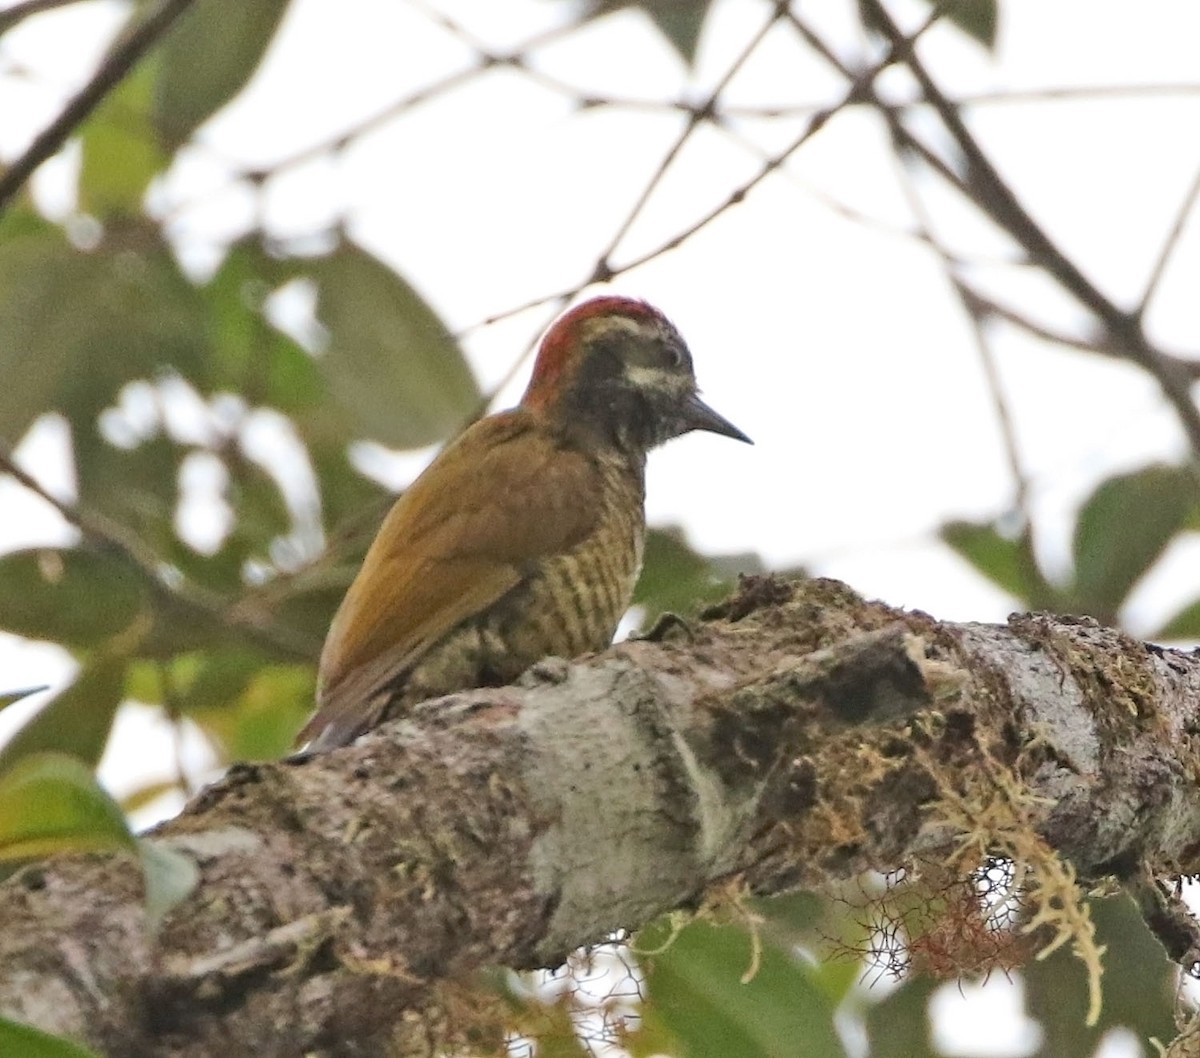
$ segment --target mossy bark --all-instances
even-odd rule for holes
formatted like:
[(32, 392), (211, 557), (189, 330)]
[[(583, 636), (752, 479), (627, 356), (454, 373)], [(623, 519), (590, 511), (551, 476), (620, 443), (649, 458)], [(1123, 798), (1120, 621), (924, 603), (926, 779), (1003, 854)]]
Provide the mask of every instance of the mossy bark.
[(83, 1039), (110, 1056), (366, 1055), (428, 1023), (438, 984), (491, 964), (546, 967), (617, 928), (636, 928), (667, 909), (695, 906), (735, 878), (754, 892), (773, 893), (937, 857), (954, 864), (967, 848), (1060, 857), (1068, 878), (1133, 880), (1200, 871), (1199, 658), (1142, 644), (1086, 621), (1035, 615), (997, 626), (951, 624), (863, 600), (837, 581), (754, 579), (695, 623), (665, 622), (653, 638), (624, 643), (590, 660), (540, 663), (517, 686), (450, 696), (343, 749), (303, 761), (235, 767), (153, 837), (196, 860), (203, 881), (152, 937), (141, 912), (138, 867), (115, 855), (62, 859), (24, 870), (0, 888), (0, 1014)]

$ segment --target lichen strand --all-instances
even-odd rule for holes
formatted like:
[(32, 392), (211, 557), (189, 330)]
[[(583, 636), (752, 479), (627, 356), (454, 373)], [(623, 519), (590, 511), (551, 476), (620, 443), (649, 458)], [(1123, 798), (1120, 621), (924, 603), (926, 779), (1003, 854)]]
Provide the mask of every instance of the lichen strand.
[(1018, 928), (1033, 939), (1041, 959), (1068, 942), (1086, 969), (1089, 999), (1086, 1024), (1095, 1026), (1101, 1012), (1102, 949), (1096, 941), (1094, 924), (1072, 863), (1040, 835), (1038, 823), (1045, 803), (1024, 786), (1009, 768), (985, 757), (968, 775), (931, 764), (929, 774), (938, 781), (939, 797), (929, 808), (953, 840), (943, 864), (967, 877), (998, 857), (1011, 861), (1020, 873), (1019, 891), (1023, 915)]
[[(1020, 928), (1044, 955), (1068, 942), (1087, 969), (1089, 988), (1088, 1024), (1094, 1024), (1100, 1013), (1101, 951), (1094, 940), (1094, 929), (1070, 859), (1056, 841), (1048, 841), (1045, 832), (1046, 799), (1034, 795), (1022, 776), (1033, 774), (1048, 752), (1045, 744), (1021, 735), (1029, 724), (1022, 722), (1009, 680), (999, 666), (973, 651), (962, 667), (973, 674), (962, 694), (970, 703), (970, 713), (948, 709), (940, 718), (938, 737), (916, 748), (916, 757), (935, 790), (925, 805), (925, 825), (943, 868), (967, 878), (998, 857), (1015, 862), (1023, 873), (1020, 893), (1025, 918)], [(942, 628), (937, 633), (941, 649), (954, 657), (967, 651), (957, 629)], [(1039, 622), (1037, 630), (1048, 638), (1056, 633)]]

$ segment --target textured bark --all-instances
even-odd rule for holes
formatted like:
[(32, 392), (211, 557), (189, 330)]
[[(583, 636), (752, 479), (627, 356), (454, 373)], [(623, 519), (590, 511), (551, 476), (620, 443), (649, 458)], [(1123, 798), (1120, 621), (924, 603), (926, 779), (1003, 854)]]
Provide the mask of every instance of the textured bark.
[(367, 1055), (420, 1016), (435, 983), (486, 965), (547, 966), (618, 927), (635, 928), (667, 909), (696, 905), (712, 887), (737, 876), (761, 894), (808, 886), (937, 854), (963, 837), (962, 819), (939, 809), (962, 790), (1020, 789), (1023, 818), (1087, 880), (1111, 874), (1127, 879), (1200, 871), (1200, 767), (1196, 741), (1200, 659), (1139, 643), (1087, 621), (1038, 615), (1014, 617), (1007, 626), (955, 625), (862, 600), (837, 582), (754, 580), (696, 624), (663, 622), (655, 635), (575, 664), (543, 661), (518, 686), (451, 696), (334, 753), (299, 762), (237, 767), (156, 833), (156, 840), (196, 859), (203, 881), (152, 938), (145, 927), (137, 867), (116, 855), (63, 859), (26, 870), (0, 888), (0, 1014), (83, 1039), (111, 1056)]

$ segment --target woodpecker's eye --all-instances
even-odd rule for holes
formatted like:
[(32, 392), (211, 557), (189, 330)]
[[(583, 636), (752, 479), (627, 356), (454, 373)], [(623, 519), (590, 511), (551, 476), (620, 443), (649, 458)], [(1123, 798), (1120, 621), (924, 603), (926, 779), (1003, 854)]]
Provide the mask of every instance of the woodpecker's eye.
[(659, 361), (664, 370), (674, 373), (682, 372), (691, 373), (691, 358), (686, 346), (679, 342), (670, 342), (665, 344), (660, 348)]

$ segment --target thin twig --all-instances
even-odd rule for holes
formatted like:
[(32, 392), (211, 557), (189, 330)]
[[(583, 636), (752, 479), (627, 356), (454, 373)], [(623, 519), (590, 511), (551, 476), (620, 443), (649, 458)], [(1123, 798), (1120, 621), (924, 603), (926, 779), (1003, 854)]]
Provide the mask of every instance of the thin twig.
[(1085, 338), (1052, 328), (981, 292), (960, 277), (960, 286), (973, 311), (981, 315), (1004, 321), (1040, 340), (1082, 352), (1120, 358), (1107, 343), (1096, 338)]
[[(1021, 105), (1040, 102), (1072, 102), (1111, 98), (1159, 97), (1173, 95), (1193, 96), (1200, 94), (1200, 83), (1181, 82), (1153, 84), (1071, 86), (1013, 89), (965, 93), (955, 100), (961, 108), (989, 106)], [(792, 105), (776, 105), (770, 106), (737, 104), (721, 107), (725, 116), (764, 119), (790, 119), (804, 115), (820, 108), (820, 103), (800, 103)], [(689, 103), (615, 98), (597, 101), (619, 107), (689, 109)], [(899, 101), (894, 104), (898, 109), (905, 110), (923, 105), (923, 99)], [(862, 99), (861, 104), (870, 105), (870, 101)]]
[[(893, 144), (900, 185), (908, 203), (916, 226), (916, 236), (933, 251), (947, 280), (963, 308), (972, 330), (975, 346), (989, 391), (1014, 485), (1014, 506), (1020, 513), (1027, 527), (1032, 523), (1028, 507), (1029, 481), (1022, 467), (1011, 413), (1003, 393), (993, 351), (988, 340), (981, 313), (971, 291), (959, 276), (954, 256), (934, 235), (931, 219), (913, 183), (903, 155), (910, 146), (899, 113), (881, 104), (879, 108), (887, 123)], [(852, 73), (827, 44), (793, 12), (789, 11), (789, 19), (810, 45), (814, 47), (848, 79)]]
[[(787, 2), (778, 2), (768, 19), (745, 45), (707, 96), (705, 102), (697, 107), (645, 186), (633, 206), (597, 258), (590, 277), (576, 287), (526, 306), (532, 308), (551, 305), (555, 314), (584, 288), (594, 282), (604, 282), (616, 276), (609, 259), (644, 209), (653, 193), (680, 152), (700, 124), (711, 116), (722, 91), (753, 54), (767, 34), (783, 15)], [(536, 335), (510, 367), (501, 381), (485, 399), (466, 425), (481, 416), (490, 405), (496, 393), (512, 380), (536, 348)], [(491, 317), (486, 323), (493, 323), (504, 317)]]
[(896, 131), (900, 123), (894, 115), (889, 115), (900, 185), (908, 202), (918, 229), (936, 256), (944, 276), (962, 307), (971, 329), (973, 341), (990, 397), (1014, 487), (1013, 504), (1026, 529), (1033, 524), (1028, 502), (1030, 483), (1022, 465), (1012, 416), (1000, 379), (994, 351), (988, 338), (984, 317), (952, 262), (949, 253), (934, 235), (931, 219), (919, 194), (903, 157), (903, 141)]
[[(607, 277), (611, 279), (632, 271), (667, 252), (676, 249), (708, 226), (731, 208), (739, 204), (770, 175), (787, 163), (793, 154), (824, 128), (833, 117), (872, 90), (871, 86), (882, 71), (901, 59), (903, 55), (938, 18), (939, 14), (935, 11), (913, 34), (891, 47), (879, 61), (855, 78), (838, 101), (811, 115), (803, 130), (783, 149), (768, 156), (763, 162), (758, 172), (727, 195), (721, 202), (699, 217), (690, 225), (646, 252), (617, 266), (613, 266)], [(486, 326), (558, 300), (571, 299), (596, 279), (593, 275), (580, 284), (532, 299), (517, 306), (485, 318), (477, 326)]]
[(597, 257), (592, 280), (601, 283), (611, 277), (611, 257), (641, 214), (673, 163), (699, 126), (710, 119), (723, 91), (754, 53), (770, 31), (782, 18), (788, 5), (782, 2), (776, 3), (770, 16), (745, 45), (703, 101), (689, 116), (684, 128), (671, 146), (623, 221), (617, 228), (606, 246)]
[(168, 583), (163, 574), (166, 562), (130, 530), (101, 513), (59, 499), (16, 462), (7, 446), (0, 442), (0, 473), (5, 473), (53, 507), (67, 522), (77, 528), (83, 537), (120, 555), (175, 602), (191, 613), (218, 627), (234, 624), (246, 638), (273, 653), (297, 660), (312, 661), (318, 648), (306, 638), (278, 626), (248, 619), (236, 620), (231, 609), (223, 598), (190, 582)]
[(466, 31), (446, 15), (423, 4), (412, 2), (410, 6), (418, 8), (432, 21), (464, 39), (476, 54), (475, 61), (469, 66), (446, 75), (385, 104), (332, 137), (311, 144), (266, 166), (239, 170), (236, 177), (260, 182), (276, 172), (297, 166), (327, 154), (336, 154), (358, 139), (386, 125), (406, 112), (458, 87), (491, 70), (507, 67), (529, 73), (524, 57), (528, 52), (551, 43), (576, 30), (577, 25), (567, 24), (534, 34), (504, 54), (488, 48), (473, 38), (468, 41)]
[(1162, 246), (1148, 278), (1144, 291), (1135, 314), (1139, 320), (1143, 320), (1156, 293), (1171, 257), (1176, 248), (1200, 194), (1200, 169), (1198, 169), (1176, 215), (1175, 220)]
[[(1068, 102), (1110, 98), (1159, 97), (1169, 95), (1200, 96), (1200, 84), (1188, 83), (1145, 85), (1104, 85), (1076, 87), (1072, 86), (965, 93), (955, 100), (961, 108), (1028, 104), (1032, 102)], [(663, 113), (682, 113), (689, 116), (700, 114), (703, 104), (685, 99), (670, 100), (614, 95), (600, 96), (545, 71), (528, 66), (521, 68), (525, 75), (542, 86), (574, 101), (581, 108), (608, 108)], [(792, 104), (723, 104), (713, 112), (713, 119), (789, 120), (808, 115), (824, 106), (822, 102), (800, 102)], [(923, 105), (922, 99), (895, 101), (892, 105), (902, 112)], [(873, 101), (865, 99), (854, 101), (853, 106), (875, 106)]]
[(159, 6), (120, 38), (88, 83), (68, 102), (55, 120), (35, 138), (33, 142), (0, 177), (0, 216), (38, 166), (57, 152), (104, 98), (132, 69), (145, 54), (167, 31), (176, 20), (195, 0), (162, 0)]
[[(923, 94), (960, 150), (966, 164), (965, 185), (973, 202), (1023, 247), (1030, 257), (1105, 326), (1116, 347), (1127, 359), (1146, 369), (1158, 382), (1167, 400), (1172, 405), (1189, 440), (1193, 467), (1200, 479), (1200, 412), (1190, 395), (1190, 379), (1183, 374), (1148, 341), (1136, 314), (1120, 308), (1104, 294), (1054, 242), (1027, 211), (968, 130), (956, 106), (944, 94), (910, 46), (905, 53), (905, 63), (920, 86)], [(875, 22), (893, 50), (906, 38), (879, 0), (864, 0)]]
[[(976, 311), (1011, 324), (1037, 339), (1090, 354), (1099, 355), (1128, 362), (1128, 358), (1106, 333), (1095, 338), (1085, 338), (1052, 328), (1002, 303), (972, 287), (960, 278), (964, 294), (969, 299)], [(1191, 359), (1164, 352), (1158, 354), (1176, 372), (1192, 381), (1200, 381), (1200, 350)]]

